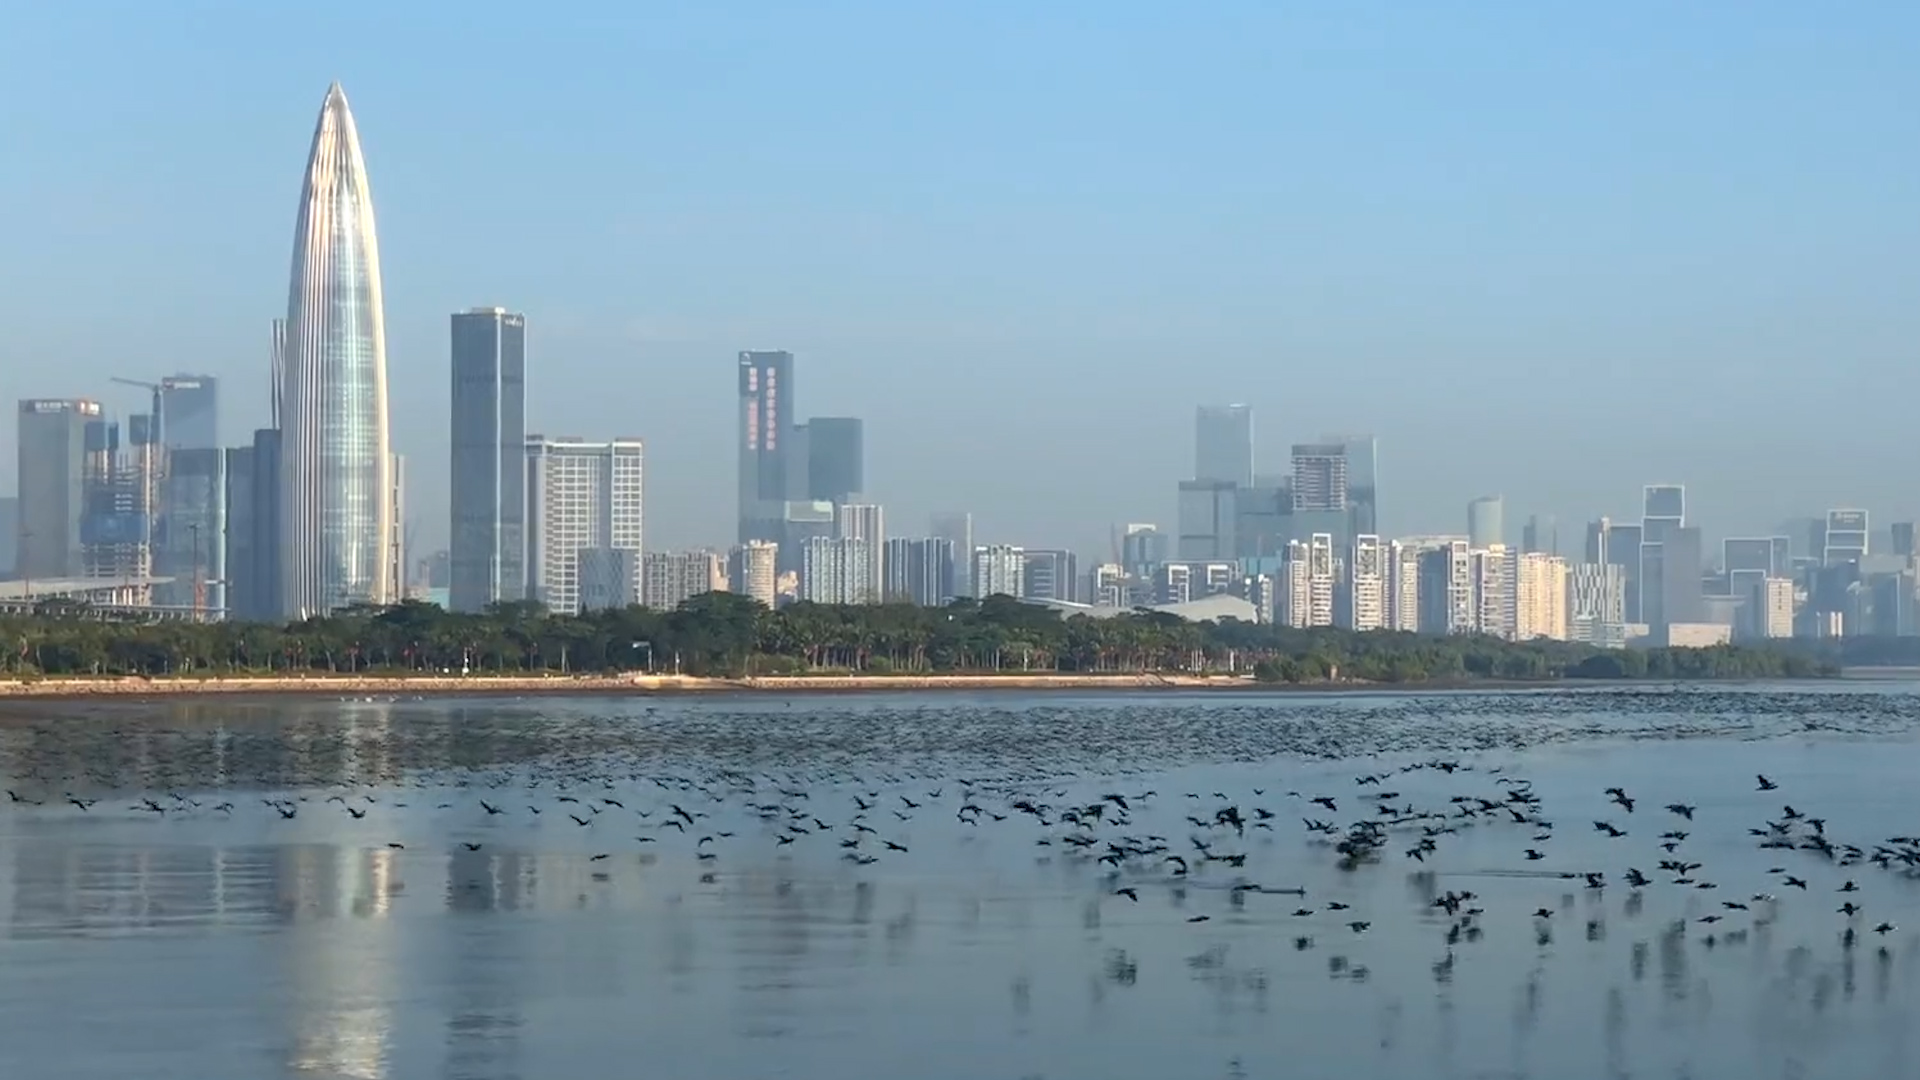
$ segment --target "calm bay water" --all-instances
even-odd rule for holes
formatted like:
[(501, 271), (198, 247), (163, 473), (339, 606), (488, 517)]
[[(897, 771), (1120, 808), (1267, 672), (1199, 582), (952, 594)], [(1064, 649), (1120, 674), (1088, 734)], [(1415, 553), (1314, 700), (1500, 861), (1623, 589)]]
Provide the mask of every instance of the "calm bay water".
[[(1920, 885), (1892, 838), (1920, 836), (1920, 688), (1898, 684), (1698, 690), (1394, 695), (824, 696), (728, 699), (20, 704), (0, 712), (0, 942), (0, 1076), (39, 1077), (1163, 1077), (1900, 1077), (1920, 1075), (1911, 1029), (1920, 959)], [(1379, 821), (1377, 856), (1348, 863), (1333, 846), (1358, 821)], [(1433, 903), (1448, 891), (1473, 893), (1450, 914)]]

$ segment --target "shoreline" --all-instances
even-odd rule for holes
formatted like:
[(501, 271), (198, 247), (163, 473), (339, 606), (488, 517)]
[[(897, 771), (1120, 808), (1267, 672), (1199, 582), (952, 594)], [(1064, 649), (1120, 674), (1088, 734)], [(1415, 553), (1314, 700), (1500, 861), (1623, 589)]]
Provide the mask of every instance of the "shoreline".
[(728, 678), (636, 673), (613, 675), (448, 675), (370, 676), (354, 675), (166, 677), (112, 676), (0, 680), (0, 701), (185, 699), (223, 697), (350, 697), (621, 696), (1016, 691), (1215, 691), (1428, 693), (1470, 690), (1539, 690), (1604, 689), (1786, 681), (1832, 682), (1875, 677), (1853, 668), (1840, 679), (1604, 680), (1558, 678), (1542, 680), (1442, 680), (1400, 683), (1351, 682), (1261, 683), (1246, 675), (1198, 675), (1178, 673), (1027, 673), (833, 674)]

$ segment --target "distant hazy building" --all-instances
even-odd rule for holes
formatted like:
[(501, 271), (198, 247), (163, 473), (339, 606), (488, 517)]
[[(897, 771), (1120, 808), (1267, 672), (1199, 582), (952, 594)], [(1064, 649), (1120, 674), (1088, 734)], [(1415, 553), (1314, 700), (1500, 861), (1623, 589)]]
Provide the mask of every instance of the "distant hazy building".
[(525, 318), (501, 308), (480, 308), (451, 315), (451, 363), (449, 605), (453, 611), (478, 612), (494, 602), (526, 598), (525, 343)]
[[(1657, 615), (1648, 615), (1650, 625), (1688, 624), (1705, 622), (1703, 575), (1702, 535), (1698, 526), (1669, 527), (1661, 544), (1651, 551), (1643, 551), (1643, 568), (1652, 567), (1648, 554), (1658, 558), (1661, 605)], [(1650, 582), (1657, 578), (1649, 569), (1646, 580)]]
[(832, 538), (839, 535), (837, 509), (833, 503), (823, 500), (796, 500), (781, 503), (779, 529), (779, 570), (782, 575), (799, 573), (806, 543), (813, 538)]
[(1611, 563), (1582, 563), (1571, 568), (1569, 588), (1569, 639), (1604, 648), (1623, 648), (1626, 643), (1625, 585), (1622, 567)]
[(1496, 495), (1477, 498), (1468, 503), (1468, 539), (1471, 546), (1477, 549), (1489, 549), (1496, 545), (1504, 545), (1504, 502), (1502, 497)]
[(1890, 528), (1892, 554), (1904, 558), (1910, 558), (1920, 553), (1920, 549), (1916, 549), (1916, 523), (1911, 521), (1894, 522)]
[(883, 563), (885, 578), (883, 597), (887, 602), (905, 602), (924, 607), (942, 606), (955, 595), (953, 573), (955, 561), (952, 542), (943, 537), (925, 538), (895, 538), (886, 541)]
[(1643, 503), (1642, 524), (1652, 534), (1645, 539), (1656, 540), (1661, 529), (1676, 528), (1685, 525), (1686, 509), (1685, 486), (1675, 484), (1651, 484), (1643, 487)]
[(1193, 480), (1234, 484), (1240, 487), (1252, 487), (1254, 468), (1254, 446), (1251, 406), (1243, 404), (1197, 407), (1195, 423), (1195, 450)]
[(729, 589), (725, 561), (719, 553), (709, 550), (644, 552), (642, 556), (642, 590), (640, 602), (655, 610), (672, 611), (691, 597)]
[(1453, 540), (1421, 552), (1418, 574), (1420, 632), (1444, 635), (1468, 634), (1477, 631), (1477, 618), (1473, 550), (1467, 540)]
[(1793, 582), (1787, 578), (1770, 575), (1764, 568), (1742, 568), (1729, 572), (1729, 592), (1739, 605), (1733, 628), (1734, 640), (1758, 640), (1792, 637), (1795, 611)]
[(222, 448), (219, 436), (217, 381), (213, 376), (179, 374), (165, 377), (159, 383), (162, 423), (162, 443), (168, 451), (193, 450), (216, 450)]
[(1829, 566), (1863, 562), (1868, 554), (1869, 540), (1869, 516), (1867, 510), (1857, 509), (1830, 509), (1826, 516), (1823, 551), (1823, 564)]
[(279, 527), (280, 431), (269, 428), (255, 431), (252, 445), (226, 450), (226, 501), (225, 512), (226, 584), (225, 595), (229, 617), (249, 621), (272, 621), (281, 616)]
[(795, 490), (790, 486), (806, 461), (793, 454), (794, 380), (792, 353), (783, 351), (740, 351), (738, 358), (739, 432), (738, 519), (738, 541), (759, 540), (781, 542), (782, 509)]
[(805, 425), (806, 470), (807, 480), (805, 497), (812, 500), (825, 500), (839, 504), (855, 501), (856, 496), (866, 490), (864, 474), (864, 428), (862, 419), (849, 417), (813, 417)]
[(1232, 482), (1191, 480), (1179, 483), (1177, 557), (1183, 561), (1229, 559), (1236, 558), (1237, 517), (1235, 500), (1239, 490)]
[(770, 609), (774, 607), (777, 599), (778, 566), (777, 545), (770, 541), (749, 541), (730, 550), (728, 558), (729, 585), (732, 592), (755, 600)]
[(526, 444), (529, 595), (557, 613), (580, 612), (583, 600), (577, 554), (584, 549), (609, 549), (629, 552), (627, 602), (637, 602), (642, 593), (641, 560), (643, 549), (643, 440), (634, 438), (594, 441), (572, 438), (554, 438), (529, 434)]
[(182, 448), (170, 451), (166, 474), (160, 484), (160, 519), (165, 525), (154, 538), (154, 574), (174, 579), (155, 588), (152, 602), (161, 606), (191, 609), (197, 613), (218, 615), (226, 610), (226, 517), (227, 505), (226, 452), (217, 448)]
[(857, 537), (812, 537), (803, 546), (798, 596), (801, 601), (819, 604), (844, 605), (873, 603), (875, 594), (871, 591), (872, 569), (876, 559), (873, 545), (868, 540)]
[(1564, 559), (1541, 552), (1513, 553), (1515, 612), (1513, 636), (1517, 640), (1545, 639), (1564, 640), (1569, 638), (1568, 600), (1568, 566)]
[(844, 539), (859, 539), (866, 543), (865, 567), (866, 577), (857, 584), (858, 603), (879, 603), (883, 599), (885, 581), (884, 555), (886, 538), (883, 507), (871, 504), (838, 505), (836, 515), (836, 537)]
[(1025, 551), (1017, 546), (997, 544), (976, 547), (973, 560), (973, 578), (977, 592), (982, 599), (996, 595), (1004, 595), (1017, 598), (1022, 597), (1024, 587)]
[(1335, 438), (1343, 448), (1346, 461), (1347, 497), (1350, 536), (1377, 534), (1380, 530), (1378, 514), (1378, 446), (1376, 438), (1370, 435), (1344, 435)]
[(1129, 576), (1125, 567), (1117, 563), (1103, 563), (1093, 569), (1090, 580), (1091, 595), (1088, 601), (1095, 606), (1116, 608), (1131, 607), (1128, 591)]
[(1764, 576), (1785, 576), (1790, 570), (1786, 556), (1788, 546), (1784, 537), (1731, 537), (1723, 539), (1722, 568), (1729, 575), (1745, 571), (1757, 572)]
[(79, 577), (82, 565), (81, 528), (85, 502), (86, 436), (89, 423), (101, 419), (101, 405), (87, 399), (28, 399), (20, 401), (17, 428), (17, 496), (19, 500), (15, 573), (26, 580)]
[(933, 514), (930, 520), (929, 536), (947, 540), (952, 546), (954, 562), (953, 571), (953, 596), (979, 596), (973, 582), (973, 553), (975, 549), (973, 538), (973, 522), (971, 513), (950, 513)]
[(1022, 598), (1032, 600), (1052, 600), (1073, 603), (1082, 601), (1078, 591), (1078, 562), (1074, 552), (1061, 549), (1026, 549), (1023, 555), (1023, 571)]
[(601, 547), (585, 547), (575, 551), (573, 562), (578, 606), (569, 610), (587, 611), (620, 610), (641, 602), (636, 583), (640, 573), (639, 560), (643, 553), (632, 549)]
[(1126, 572), (1138, 577), (1150, 577), (1156, 566), (1167, 561), (1170, 556), (1167, 546), (1167, 538), (1156, 525), (1149, 523), (1129, 523), (1124, 528), (1120, 542), (1120, 562)]
[(1560, 555), (1557, 523), (1552, 515), (1531, 515), (1522, 531), (1521, 553), (1542, 553), (1552, 555)]

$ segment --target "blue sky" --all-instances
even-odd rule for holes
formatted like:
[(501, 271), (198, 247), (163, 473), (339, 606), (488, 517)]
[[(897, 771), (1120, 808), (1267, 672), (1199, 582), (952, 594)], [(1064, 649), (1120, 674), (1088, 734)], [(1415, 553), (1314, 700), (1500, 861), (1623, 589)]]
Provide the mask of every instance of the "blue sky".
[(867, 417), (870, 483), (899, 535), (921, 530), (931, 509), (972, 509), (984, 538), (1098, 550), (1110, 521), (1169, 520), (1175, 482), (1190, 469), (1192, 407), (1203, 400), (1253, 403), (1264, 468), (1322, 430), (1374, 430), (1381, 440), (1383, 524), (1392, 531), (1460, 530), (1470, 496), (1503, 491), (1510, 519), (1628, 514), (1643, 481), (1681, 480), (1709, 532), (1742, 532), (1835, 503), (1920, 517), (1910, 466), (1919, 334), (1920, 7), (1908, 4), (1668, 3), (974, 3), (286, 4), (72, 0), (15, 6), (0, 48), (0, 397), (88, 394), (136, 408), (105, 376), (198, 368), (226, 378), (228, 436), (265, 420), (267, 322), (283, 311), (298, 183), (314, 116), (329, 80), (345, 83), (369, 160), (382, 244), (397, 446), (411, 457), (419, 538), (444, 538), (446, 314), (481, 303), (525, 310), (532, 344), (531, 427), (551, 433), (642, 435), (650, 441), (650, 547), (726, 542), (732, 530), (733, 353), (742, 347), (795, 350), (800, 413)]

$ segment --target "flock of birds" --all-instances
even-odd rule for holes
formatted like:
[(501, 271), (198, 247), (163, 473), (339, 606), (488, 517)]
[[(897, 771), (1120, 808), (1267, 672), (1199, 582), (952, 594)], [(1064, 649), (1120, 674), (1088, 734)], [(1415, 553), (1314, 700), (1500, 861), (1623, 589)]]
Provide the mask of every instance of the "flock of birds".
[[(1699, 898), (1675, 929), (1693, 922), (1708, 945), (1741, 941), (1749, 928), (1771, 923), (1788, 897), (1831, 894), (1842, 944), (1851, 949), (1868, 933), (1883, 938), (1897, 930), (1893, 920), (1870, 910), (1861, 880), (1874, 871), (1920, 880), (1920, 836), (1895, 836), (1858, 844), (1830, 836), (1826, 820), (1783, 802), (1779, 813), (1747, 829), (1754, 843), (1778, 860), (1758, 881), (1717, 880), (1693, 849), (1698, 806), (1678, 801), (1654, 807), (1619, 785), (1596, 794), (1605, 809), (1590, 828), (1620, 850), (1610, 865), (1531, 869), (1549, 861), (1561, 823), (1549, 817), (1532, 780), (1471, 761), (1435, 759), (1353, 777), (1354, 789), (1327, 795), (1257, 786), (1239, 800), (1222, 791), (1181, 793), (1182, 837), (1134, 825), (1144, 809), (1169, 800), (1154, 790), (1073, 793), (1073, 785), (1002, 778), (945, 780), (883, 772), (857, 779), (718, 772), (699, 776), (593, 773), (553, 779), (507, 773), (461, 781), (467, 791), (440, 791), (430, 809), (456, 814), (455, 843), (477, 853), (498, 835), (463, 825), (550, 824), (593, 837), (590, 863), (680, 844), (701, 867), (700, 881), (711, 884), (724, 851), (745, 842), (771, 843), (776, 857), (827, 844), (858, 868), (912, 855), (907, 832), (921, 815), (945, 814), (967, 830), (1024, 823), (1043, 857), (1095, 866), (1106, 895), (1137, 904), (1146, 889), (1170, 889), (1183, 910), (1188, 887), (1200, 885), (1225, 892), (1238, 910), (1253, 896), (1293, 897), (1290, 918), (1365, 935), (1374, 925), (1337, 899), (1311, 904), (1305, 885), (1263, 883), (1248, 877), (1249, 839), (1303, 827), (1309, 852), (1324, 852), (1339, 869), (1361, 873), (1395, 859), (1410, 862), (1429, 895), (1428, 913), (1444, 920), (1447, 968), (1457, 944), (1479, 940), (1488, 921), (1484, 898), (1471, 888), (1437, 888), (1447, 842), (1469, 830), (1504, 828), (1521, 832), (1509, 866), (1447, 868), (1446, 877), (1532, 877), (1570, 884), (1592, 896), (1625, 889), (1629, 914), (1638, 914), (1651, 889), (1686, 890)], [(252, 810), (288, 821), (328, 812), (375, 829), (385, 811), (409, 809), (406, 789), (313, 791), (240, 799), (168, 792), (113, 805), (59, 786), (76, 778), (28, 772), (5, 795), (11, 810), (229, 819)], [(1414, 772), (1462, 790), (1426, 807), (1395, 788)], [(1562, 884), (1559, 909), (1545, 903), (1530, 914), (1542, 945), (1571, 903)], [(1776, 793), (1781, 785), (1761, 774), (1756, 790)], [(1296, 950), (1314, 947), (1313, 933), (1293, 937)], [(1189, 923), (1208, 923), (1213, 913), (1184, 915)]]

